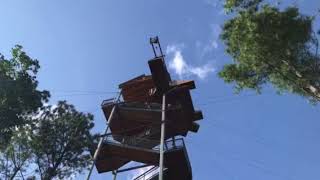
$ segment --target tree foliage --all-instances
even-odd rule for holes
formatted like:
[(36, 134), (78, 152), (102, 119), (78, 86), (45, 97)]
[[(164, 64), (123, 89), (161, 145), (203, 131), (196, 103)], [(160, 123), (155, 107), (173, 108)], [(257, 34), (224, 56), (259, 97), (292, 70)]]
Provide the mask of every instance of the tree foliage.
[[(313, 17), (301, 15), (297, 7), (290, 7), (284, 10), (279, 10), (278, 8), (265, 5), (258, 9), (248, 9), (239, 11), (237, 15), (225, 23), (223, 28), (222, 39), (225, 43), (227, 48), (227, 53), (232, 56), (234, 63), (225, 65), (223, 69), (219, 72), (219, 76), (224, 79), (226, 83), (235, 83), (236, 90), (239, 91), (245, 88), (255, 89), (259, 92), (263, 85), (268, 82), (274, 85), (280, 91), (287, 91), (307, 97), (311, 100), (320, 100), (320, 58), (317, 53), (318, 45), (318, 40), (312, 28)], [(239, 0), (238, 2), (248, 2)], [(237, 4), (235, 7), (241, 6)]]
[(26, 115), (37, 111), (40, 106), (42, 108), (43, 102), (47, 102), (50, 95), (48, 91), (41, 91), (37, 89), (38, 83), (36, 76), (39, 68), (40, 68), (38, 60), (30, 58), (22, 49), (22, 46), (17, 45), (12, 50), (12, 59), (7, 59), (2, 55), (0, 53), (0, 143), (5, 139), (9, 139), (11, 133), (14, 128), (23, 124), (26, 122)]
[(15, 130), (9, 144), (4, 148), (0, 151), (0, 172), (2, 172), (0, 175), (0, 179), (14, 179), (14, 177), (19, 176), (23, 179), (23, 173), (25, 173), (28, 166), (31, 161), (31, 157), (32, 155), (27, 132), (21, 128), (20, 128), (16, 130)]
[(226, 0), (224, 6), (224, 7), (227, 12), (231, 12), (245, 10), (252, 9), (250, 10), (255, 10), (259, 7), (257, 6), (263, 1), (261, 0)]
[(90, 132), (93, 127), (93, 115), (77, 111), (73, 105), (69, 104), (65, 101), (61, 101), (55, 106), (44, 106), (44, 102), (49, 100), (50, 93), (47, 91), (42, 91), (38, 90), (37, 73), (40, 67), (38, 60), (30, 58), (23, 50), (21, 46), (17, 45), (12, 51), (12, 59), (6, 59), (1, 54), (0, 59), (0, 179), (14, 179), (18, 178), (23, 179), (28, 175), (32, 179), (36, 178), (48, 180), (49, 179), (65, 179), (86, 169), (91, 162), (89, 153), (96, 139)]
[(94, 137), (91, 135), (90, 131), (94, 125), (93, 122), (93, 116), (90, 114), (85, 114), (76, 110), (73, 105), (67, 104), (64, 100), (58, 103), (57, 107), (53, 108), (50, 106), (46, 107), (40, 115), (39, 120), (33, 127), (30, 132), (31, 136), (31, 146), (38, 169), (37, 171), (42, 179), (51, 179), (55, 177), (63, 179), (77, 172), (80, 172), (90, 164), (90, 158), (89, 149), (92, 145)]

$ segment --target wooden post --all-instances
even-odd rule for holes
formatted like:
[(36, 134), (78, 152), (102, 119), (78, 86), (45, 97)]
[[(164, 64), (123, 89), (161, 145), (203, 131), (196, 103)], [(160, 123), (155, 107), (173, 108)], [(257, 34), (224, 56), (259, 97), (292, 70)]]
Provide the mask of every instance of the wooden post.
[(162, 112), (161, 127), (161, 131), (160, 148), (160, 154), (159, 169), (160, 167), (159, 174), (159, 180), (163, 180), (164, 158), (164, 147), (165, 131), (165, 117), (166, 105), (166, 101), (165, 103), (166, 97), (164, 93), (162, 103)]

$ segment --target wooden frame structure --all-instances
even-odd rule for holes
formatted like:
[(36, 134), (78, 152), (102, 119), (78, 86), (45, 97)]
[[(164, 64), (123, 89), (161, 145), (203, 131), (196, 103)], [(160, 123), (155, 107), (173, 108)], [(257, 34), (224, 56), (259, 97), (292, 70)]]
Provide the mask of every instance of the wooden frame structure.
[[(108, 125), (95, 150), (92, 151), (94, 164), (99, 173), (108, 172), (113, 172), (115, 180), (117, 173), (148, 166), (153, 166), (152, 171), (148, 171), (135, 179), (137, 180), (142, 177), (146, 178), (148, 173), (153, 172), (154, 174), (147, 179), (152, 180), (192, 180), (192, 172), (185, 144), (182, 137), (186, 137), (189, 131), (197, 133), (199, 126), (197, 121), (203, 118), (202, 111), (195, 111), (192, 101), (190, 90), (195, 89), (195, 82), (189, 80), (179, 81), (171, 80), (171, 76), (167, 70), (158, 38), (150, 40), (156, 57), (148, 61), (151, 75), (141, 75), (118, 85), (121, 90), (122, 101), (120, 101), (120, 96), (114, 100), (107, 100), (103, 101), (101, 106), (107, 120)], [(146, 164), (145, 165), (123, 169), (120, 168), (131, 161), (134, 161)], [(157, 56), (154, 43), (158, 43), (161, 55)], [(87, 178), (89, 180), (93, 167), (93, 165)], [(107, 132), (110, 128), (110, 133)]]

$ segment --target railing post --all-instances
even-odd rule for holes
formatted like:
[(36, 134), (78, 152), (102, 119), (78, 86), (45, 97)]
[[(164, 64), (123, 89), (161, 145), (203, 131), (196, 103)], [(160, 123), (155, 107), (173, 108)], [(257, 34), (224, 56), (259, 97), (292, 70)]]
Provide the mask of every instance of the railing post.
[(117, 176), (117, 171), (112, 171), (113, 176), (113, 180), (116, 180)]
[[(93, 157), (93, 164), (91, 166), (87, 177), (86, 180), (89, 180), (92, 173), (92, 171), (96, 161), (101, 148), (104, 140), (105, 140), (105, 136), (101, 137), (96, 150)], [(110, 124), (112, 119), (117, 105), (115, 104), (112, 109), (108, 119), (108, 123), (106, 128), (104, 134), (108, 134), (107, 133), (109, 129), (109, 124)], [(115, 101), (114, 103), (117, 103), (119, 101), (121, 94), (121, 92), (120, 92), (118, 97)]]
[(175, 137), (175, 136), (172, 137), (173, 147), (176, 148)]
[(164, 147), (165, 131), (165, 119), (166, 103), (166, 97), (164, 93), (162, 103), (162, 112), (161, 127), (161, 131), (160, 148), (160, 154), (159, 169), (160, 167), (159, 172), (159, 180), (163, 180), (164, 158)]

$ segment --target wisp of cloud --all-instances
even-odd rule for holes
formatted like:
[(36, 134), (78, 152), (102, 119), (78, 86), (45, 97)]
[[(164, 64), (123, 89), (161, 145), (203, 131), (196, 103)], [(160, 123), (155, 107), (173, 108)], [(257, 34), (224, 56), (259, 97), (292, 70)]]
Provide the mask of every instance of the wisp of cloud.
[(178, 75), (180, 79), (184, 77), (192, 76), (193, 75), (201, 79), (205, 79), (208, 75), (210, 73), (214, 72), (215, 70), (210, 63), (200, 66), (194, 66), (187, 64), (183, 57), (181, 49), (181, 45), (171, 45), (167, 47), (166, 53), (170, 55), (170, 54), (173, 55), (169, 62), (169, 68), (173, 70)]

